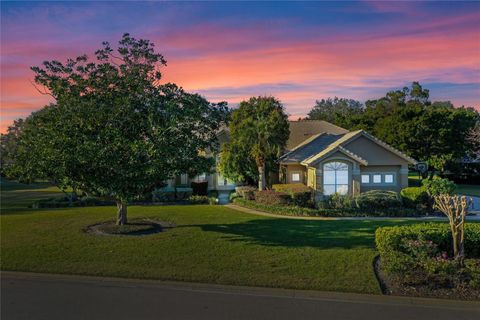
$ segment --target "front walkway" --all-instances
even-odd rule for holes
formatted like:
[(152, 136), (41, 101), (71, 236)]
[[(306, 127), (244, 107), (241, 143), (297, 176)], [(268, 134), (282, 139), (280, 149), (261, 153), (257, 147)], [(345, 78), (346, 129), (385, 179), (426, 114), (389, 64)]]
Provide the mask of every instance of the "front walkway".
[[(276, 218), (294, 219), (303, 220), (368, 220), (400, 220), (407, 220), (430, 221), (441, 221), (448, 219), (445, 217), (434, 216), (420, 217), (321, 217), (299, 216), (292, 216), (276, 214), (266, 212), (244, 207), (238, 205), (232, 204), (226, 204), (225, 206), (232, 209), (243, 212), (262, 216)], [(466, 221), (480, 221), (480, 215), (476, 214), (477, 215), (468, 216)]]

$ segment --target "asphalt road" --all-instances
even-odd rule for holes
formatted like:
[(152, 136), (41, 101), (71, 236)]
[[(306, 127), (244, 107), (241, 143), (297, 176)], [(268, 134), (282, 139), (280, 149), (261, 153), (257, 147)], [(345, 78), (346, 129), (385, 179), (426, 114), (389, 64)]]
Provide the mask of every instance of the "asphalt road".
[(480, 303), (439, 300), (322, 292), (221, 286), (183, 283), (87, 277), (46, 275), (1, 272), (1, 320), (20, 319), (116, 319), (246, 319), (327, 319), (331, 320), (366, 319), (438, 320), (449, 319), (480, 319)]

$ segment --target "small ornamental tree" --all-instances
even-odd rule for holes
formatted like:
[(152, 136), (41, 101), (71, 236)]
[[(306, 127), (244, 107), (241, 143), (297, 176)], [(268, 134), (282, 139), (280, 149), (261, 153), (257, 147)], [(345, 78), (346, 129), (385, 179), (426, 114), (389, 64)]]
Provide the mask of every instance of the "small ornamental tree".
[(212, 104), (197, 94), (190, 94), (173, 84), (160, 85), (160, 68), (167, 63), (161, 54), (155, 52), (153, 44), (147, 40), (133, 38), (126, 33), (119, 42), (118, 48), (114, 50), (107, 41), (103, 43), (103, 48), (96, 52), (96, 59), (90, 59), (84, 55), (63, 63), (56, 61), (45, 61), (42, 67), (33, 67), (36, 83), (45, 88), (42, 92), (53, 96), (56, 102), (29, 117), (23, 127), (12, 171), (18, 176), (33, 179), (39, 177), (52, 179), (62, 187), (73, 187), (88, 194), (115, 199), (118, 209), (117, 225), (127, 224), (127, 203), (135, 197), (147, 194), (157, 187), (162, 186), (164, 181), (178, 174), (185, 173), (193, 175), (211, 170), (215, 160), (207, 155), (206, 151), (218, 148), (216, 133), (224, 123), (227, 112), (225, 103)]
[(229, 125), (230, 137), (230, 141), (223, 146), (220, 158), (220, 171), (228, 178), (235, 180), (241, 178), (246, 179), (256, 174), (258, 177), (258, 186), (260, 191), (266, 189), (266, 180), (267, 166), (270, 165), (270, 169), (274, 165), (276, 160), (283, 152), (290, 133), (288, 118), (280, 101), (272, 97), (260, 96), (258, 97), (253, 97), (246, 101), (241, 102), (239, 108), (232, 111)]
[(471, 198), (467, 198), (466, 196), (460, 196), (456, 195), (454, 196), (446, 194), (442, 194), (434, 196), (435, 202), (434, 207), (444, 213), (448, 217), (452, 236), (454, 257), (458, 262), (459, 264), (463, 266), (464, 256), (464, 239), (465, 219), (468, 209), (471, 205)]

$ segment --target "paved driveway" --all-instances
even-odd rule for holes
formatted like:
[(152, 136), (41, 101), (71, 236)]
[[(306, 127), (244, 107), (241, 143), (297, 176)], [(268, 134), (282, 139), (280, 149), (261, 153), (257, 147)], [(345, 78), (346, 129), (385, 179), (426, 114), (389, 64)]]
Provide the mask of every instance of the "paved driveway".
[(323, 292), (236, 287), (152, 281), (110, 279), (87, 277), (41, 275), (3, 272), (1, 280), (1, 320), (32, 319), (64, 320), (71, 319), (135, 319), (252, 319), (326, 319), (330, 320), (341, 319), (345, 320), (352, 319), (425, 320), (432, 319), (436, 320), (457, 319), (480, 320), (480, 303), (451, 301)]

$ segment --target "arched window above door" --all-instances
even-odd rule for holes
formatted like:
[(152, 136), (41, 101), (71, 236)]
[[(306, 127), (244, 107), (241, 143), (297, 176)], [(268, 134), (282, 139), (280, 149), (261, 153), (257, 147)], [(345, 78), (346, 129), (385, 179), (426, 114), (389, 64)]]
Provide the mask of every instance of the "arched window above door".
[(323, 191), (324, 195), (331, 195), (335, 193), (342, 195), (348, 194), (349, 188), (349, 167), (346, 163), (338, 161), (334, 161), (323, 164)]

